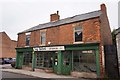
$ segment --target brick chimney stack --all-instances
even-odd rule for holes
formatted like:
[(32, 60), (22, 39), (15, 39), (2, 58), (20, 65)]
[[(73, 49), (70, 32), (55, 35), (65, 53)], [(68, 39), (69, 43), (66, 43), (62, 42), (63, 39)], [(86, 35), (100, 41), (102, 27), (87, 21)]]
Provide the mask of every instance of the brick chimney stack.
[(107, 11), (106, 6), (105, 4), (101, 4), (100, 7), (101, 7), (101, 11), (106, 13), (106, 9)]
[(59, 15), (59, 11), (57, 11), (57, 13), (52, 14), (51, 13), (50, 18), (51, 23), (52, 21), (56, 21), (59, 20), (60, 16)]

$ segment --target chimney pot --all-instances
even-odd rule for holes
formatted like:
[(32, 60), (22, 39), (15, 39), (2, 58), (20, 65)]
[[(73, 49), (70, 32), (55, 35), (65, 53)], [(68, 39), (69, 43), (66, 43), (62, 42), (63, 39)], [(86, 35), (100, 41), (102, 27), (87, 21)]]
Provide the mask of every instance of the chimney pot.
[(101, 11), (107, 12), (106, 11), (106, 5), (105, 4), (101, 4), (100, 7), (101, 7)]
[(58, 16), (59, 15), (59, 11), (57, 11)]

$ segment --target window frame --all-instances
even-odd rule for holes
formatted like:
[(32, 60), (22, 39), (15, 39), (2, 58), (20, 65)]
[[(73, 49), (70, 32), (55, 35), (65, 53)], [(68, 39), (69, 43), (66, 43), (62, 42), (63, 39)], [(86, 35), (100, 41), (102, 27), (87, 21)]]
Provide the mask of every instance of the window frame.
[[(73, 41), (74, 44), (83, 43), (83, 27), (81, 26), (77, 26), (73, 28), (73, 35), (74, 43)], [(82, 41), (75, 41), (75, 32), (78, 32), (76, 31), (81, 31), (82, 33)], [(75, 30), (75, 28), (81, 28), (81, 30)]]
[[(45, 46), (46, 42), (46, 28), (45, 30), (40, 30), (40, 42), (40, 46)], [(43, 44), (42, 41), (42, 35), (41, 34), (44, 33), (45, 33), (45, 42)]]
[[(29, 33), (25, 33), (25, 45), (26, 47), (30, 46), (30, 42), (31, 32), (27, 32)], [(27, 45), (27, 41), (28, 39), (27, 38), (29, 38), (29, 43)], [(28, 37), (28, 36), (29, 36), (30, 37)]]

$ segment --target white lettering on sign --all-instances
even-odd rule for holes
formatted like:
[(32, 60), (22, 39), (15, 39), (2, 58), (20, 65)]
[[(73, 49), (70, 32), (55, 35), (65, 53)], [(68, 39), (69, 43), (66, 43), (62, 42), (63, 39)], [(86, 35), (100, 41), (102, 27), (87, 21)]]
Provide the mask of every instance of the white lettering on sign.
[(57, 46), (53, 47), (36, 47), (32, 49), (35, 51), (56, 51), (61, 50), (65, 50), (64, 46)]

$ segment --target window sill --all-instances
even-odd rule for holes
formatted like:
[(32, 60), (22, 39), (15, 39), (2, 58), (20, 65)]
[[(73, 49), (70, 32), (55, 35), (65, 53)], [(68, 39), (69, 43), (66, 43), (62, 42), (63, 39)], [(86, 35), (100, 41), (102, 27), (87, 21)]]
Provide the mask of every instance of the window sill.
[(73, 42), (73, 44), (83, 44), (85, 42)]
[(31, 47), (29, 46), (24, 46), (27, 47)]
[(45, 46), (45, 44), (41, 44), (38, 46)]

